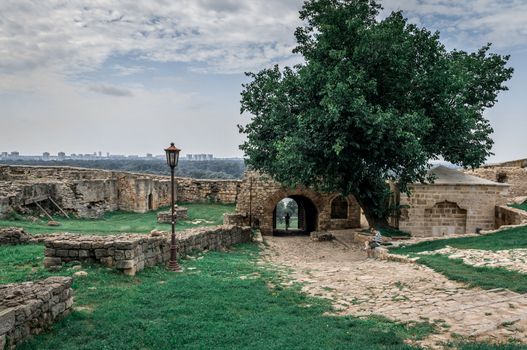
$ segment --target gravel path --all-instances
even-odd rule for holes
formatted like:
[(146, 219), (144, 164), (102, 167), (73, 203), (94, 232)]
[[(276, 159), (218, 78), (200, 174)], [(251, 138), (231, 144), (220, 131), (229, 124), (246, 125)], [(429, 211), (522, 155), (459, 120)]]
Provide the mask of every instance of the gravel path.
[(266, 247), (262, 254), (262, 259), (273, 264), (278, 268), (286, 267), (292, 270), (290, 277), (297, 281), (305, 283), (303, 290), (309, 294), (330, 299), (334, 306), (337, 314), (363, 316), (378, 314), (403, 322), (427, 321), (436, 323), (439, 333), (431, 336), (420, 344), (438, 348), (455, 334), (475, 340), (496, 341), (506, 341), (512, 338), (527, 343), (527, 295), (523, 295), (503, 289), (489, 290), (482, 290), (478, 288), (467, 288), (464, 284), (449, 280), (441, 274), (421, 265), (366, 259), (365, 253), (351, 243), (349, 231), (338, 235), (339, 242), (313, 242), (307, 237), (265, 237)]

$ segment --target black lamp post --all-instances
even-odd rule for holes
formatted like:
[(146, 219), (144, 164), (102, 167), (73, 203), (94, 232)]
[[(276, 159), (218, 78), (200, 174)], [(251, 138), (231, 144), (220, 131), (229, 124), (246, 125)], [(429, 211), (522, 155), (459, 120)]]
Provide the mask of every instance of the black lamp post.
[(168, 266), (169, 270), (174, 271), (182, 271), (178, 264), (176, 254), (176, 247), (175, 228), (176, 220), (174, 211), (175, 201), (175, 193), (174, 178), (175, 168), (178, 164), (179, 154), (181, 150), (176, 147), (172, 142), (169, 147), (165, 149), (166, 154), (167, 162), (171, 170), (171, 222), (172, 228), (171, 237), (170, 258)]

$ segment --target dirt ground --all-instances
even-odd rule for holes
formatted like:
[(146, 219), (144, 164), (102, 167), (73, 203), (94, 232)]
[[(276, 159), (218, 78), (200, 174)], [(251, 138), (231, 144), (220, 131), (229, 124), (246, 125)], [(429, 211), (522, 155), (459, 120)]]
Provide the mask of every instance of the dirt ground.
[(501, 342), (516, 339), (527, 344), (527, 295), (522, 295), (505, 289), (485, 290), (477, 288), (469, 288), (464, 284), (450, 280), (423, 265), (366, 259), (366, 254), (357, 246), (351, 242), (351, 232), (336, 233), (338, 241), (324, 242), (314, 242), (305, 236), (274, 237), (268, 236), (264, 238), (266, 248), (262, 254), (263, 261), (275, 265), (277, 269), (287, 268), (291, 270), (290, 276), (296, 281), (304, 283), (303, 290), (310, 295), (331, 299), (337, 314), (344, 315), (365, 316), (373, 314), (380, 314), (394, 320), (406, 322), (417, 321), (427, 321), (436, 324), (438, 331), (423, 341), (421, 345), (434, 348), (443, 348), (446, 341), (454, 337), (461, 337), (477, 341)]

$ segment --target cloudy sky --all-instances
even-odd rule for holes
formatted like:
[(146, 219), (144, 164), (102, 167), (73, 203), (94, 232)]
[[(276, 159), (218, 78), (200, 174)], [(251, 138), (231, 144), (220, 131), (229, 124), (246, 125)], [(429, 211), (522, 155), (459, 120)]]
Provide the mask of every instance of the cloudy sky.
[[(0, 5), (0, 151), (19, 151), (25, 154), (39, 154), (43, 152), (91, 153), (97, 151), (125, 154), (160, 153), (171, 139), (186, 153), (213, 153), (219, 157), (242, 156), (237, 146), (243, 141), (235, 125), (248, 121), (246, 116), (239, 116), (239, 99), (245, 71), (255, 71), (273, 64), (290, 65), (300, 60), (290, 52), (295, 45), (293, 31), (299, 25), (298, 14), (302, 0), (90, 0), (1, 0)], [(497, 106), (487, 114), (495, 129), (494, 161), (527, 157), (527, 0), (384, 0), (385, 11), (400, 9), (414, 23), (439, 31), (448, 48), (473, 50), (488, 42), (493, 42), (495, 52), (512, 55), (510, 63), (516, 70), (508, 92), (501, 94)]]

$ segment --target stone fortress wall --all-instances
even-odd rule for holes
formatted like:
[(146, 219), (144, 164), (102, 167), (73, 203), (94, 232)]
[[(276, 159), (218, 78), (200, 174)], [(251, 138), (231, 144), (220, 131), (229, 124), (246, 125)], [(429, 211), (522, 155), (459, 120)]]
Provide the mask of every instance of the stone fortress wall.
[(489, 180), (507, 184), (509, 185), (509, 192), (501, 196), (501, 203), (506, 204), (511, 202), (513, 198), (527, 196), (527, 159), (522, 159), (503, 163), (483, 166), (483, 167), (471, 170), (466, 170), (465, 173)]
[[(39, 203), (52, 211), (57, 211), (56, 207), (50, 202), (49, 198), (56, 202), (66, 212), (82, 218), (97, 218), (109, 211), (120, 210), (138, 212), (144, 212), (157, 209), (170, 204), (170, 177), (135, 173), (67, 167), (23, 166), (0, 166), (0, 217), (4, 217), (14, 210)], [(181, 202), (206, 202), (235, 203), (239, 192), (241, 180), (200, 180), (185, 178), (176, 178), (176, 190), (177, 200)]]

